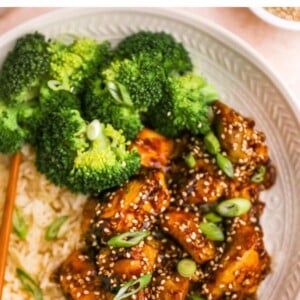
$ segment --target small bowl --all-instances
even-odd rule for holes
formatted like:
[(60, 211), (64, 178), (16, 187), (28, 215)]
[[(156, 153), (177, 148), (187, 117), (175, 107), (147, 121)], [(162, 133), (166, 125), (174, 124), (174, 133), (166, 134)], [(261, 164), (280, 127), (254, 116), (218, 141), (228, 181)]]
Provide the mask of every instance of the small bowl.
[(264, 21), (274, 26), (285, 29), (291, 30), (300, 31), (300, 21), (297, 21), (287, 20), (275, 15), (264, 8), (262, 7), (257, 7), (253, 8), (249, 8), (255, 15)]

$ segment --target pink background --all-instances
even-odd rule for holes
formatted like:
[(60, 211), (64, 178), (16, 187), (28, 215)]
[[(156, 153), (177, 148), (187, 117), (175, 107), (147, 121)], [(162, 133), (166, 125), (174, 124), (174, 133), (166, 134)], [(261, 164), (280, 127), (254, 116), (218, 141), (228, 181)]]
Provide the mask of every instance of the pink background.
[[(300, 103), (300, 81), (300, 32), (295, 32), (277, 28), (265, 23), (252, 14), (250, 10), (246, 8), (176, 8), (179, 10), (184, 10), (199, 16), (205, 17), (216, 23), (217, 23), (231, 31), (247, 42), (261, 54), (273, 69), (282, 79), (286, 85), (295, 96), (296, 101)], [(0, 34), (4, 33), (18, 24), (54, 9), (55, 8), (10, 8), (2, 15), (0, 15)]]

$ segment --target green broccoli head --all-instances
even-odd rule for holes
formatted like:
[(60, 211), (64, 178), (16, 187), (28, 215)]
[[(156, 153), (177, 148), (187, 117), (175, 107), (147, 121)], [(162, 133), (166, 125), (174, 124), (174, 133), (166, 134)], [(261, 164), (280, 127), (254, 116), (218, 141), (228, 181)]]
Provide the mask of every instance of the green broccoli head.
[(218, 99), (218, 96), (215, 90), (212, 86), (208, 85), (205, 79), (195, 74), (190, 73), (184, 76), (169, 77), (167, 87), (167, 96), (160, 104), (159, 109), (148, 111), (147, 120), (150, 125), (163, 134), (172, 137), (177, 136), (184, 131), (188, 131), (195, 135), (207, 133), (210, 129), (210, 123), (208, 117), (208, 111), (212, 102)]
[(129, 140), (134, 139), (138, 133), (143, 127), (139, 113), (133, 108), (131, 100), (125, 89), (110, 85), (108, 89), (100, 78), (97, 79), (91, 80), (89, 86), (83, 99), (83, 103), (82, 108), (84, 116), (88, 121), (91, 121), (97, 119), (106, 124), (108, 123), (112, 125), (115, 129), (123, 131), (125, 137)]
[(18, 124), (23, 131), (24, 131), (25, 135), (24, 143), (28, 143), (34, 146), (36, 145), (36, 141), (38, 137), (38, 133), (40, 124), (42, 120), (42, 117), (39, 103), (38, 103), (34, 101), (31, 101), (27, 103), (22, 105), (17, 106), (17, 120)]
[(191, 60), (187, 51), (181, 43), (176, 42), (173, 36), (164, 32), (157, 32), (141, 31), (128, 36), (120, 42), (115, 51), (115, 57), (120, 59), (129, 58), (139, 55), (142, 53), (146, 53), (151, 55), (153, 60), (155, 60), (157, 64), (159, 64), (163, 66), (167, 74), (174, 73), (182, 74), (188, 71), (191, 71), (193, 67)]
[(38, 96), (39, 88), (44, 78), (47, 74), (49, 69), (49, 56), (47, 50), (48, 43), (46, 41), (44, 36), (38, 33), (25, 35), (18, 40), (13, 50), (9, 52), (3, 63), (0, 75), (0, 98), (2, 99), (11, 105), (24, 103)]
[(98, 193), (106, 189), (119, 185), (128, 179), (132, 175), (136, 173), (140, 166), (140, 157), (136, 151), (129, 152), (126, 148), (127, 144), (124, 136), (110, 125), (106, 125), (102, 124), (98, 121), (94, 121), (88, 125), (77, 110), (63, 109), (59, 111), (51, 113), (44, 119), (38, 146), (36, 164), (39, 171), (43, 173), (56, 184), (68, 187), (71, 191), (79, 193)]
[(104, 79), (108, 86), (112, 85), (117, 86), (121, 85), (122, 88), (127, 90), (127, 91), (135, 109), (141, 112), (145, 112), (151, 107), (156, 105), (162, 98), (164, 94), (165, 78), (165, 73), (163, 68), (159, 65), (148, 55), (142, 55), (133, 57), (131, 60), (127, 59), (114, 61), (103, 73)]
[(51, 43), (48, 49), (50, 53), (50, 79), (58, 82), (65, 87), (65, 89), (75, 93), (79, 92), (83, 89), (86, 79), (94, 75), (102, 67), (106, 66), (110, 60), (111, 54), (111, 48), (109, 42), (98, 43), (94, 40), (90, 38), (77, 38), (71, 45), (66, 45), (59, 41), (55, 41)]
[(25, 140), (26, 134), (24, 130), (20, 127), (17, 121), (18, 112), (17, 109), (8, 107), (4, 104), (0, 102), (0, 152), (7, 154), (12, 154), (18, 152), (21, 148)]
[(79, 97), (73, 93), (65, 90), (60, 86), (55, 86), (55, 81), (48, 81), (48, 83), (43, 84), (40, 90), (40, 95), (39, 100), (42, 114), (47, 114), (50, 112), (59, 110), (62, 108), (70, 108), (79, 110), (81, 105)]

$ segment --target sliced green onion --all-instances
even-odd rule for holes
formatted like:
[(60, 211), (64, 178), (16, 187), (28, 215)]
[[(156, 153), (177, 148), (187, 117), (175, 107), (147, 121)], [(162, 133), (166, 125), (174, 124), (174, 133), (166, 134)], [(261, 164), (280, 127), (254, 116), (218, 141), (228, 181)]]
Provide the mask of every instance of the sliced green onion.
[(204, 143), (206, 148), (209, 153), (214, 155), (215, 154), (221, 151), (219, 150), (221, 149), (219, 141), (215, 135), (212, 131), (211, 131), (207, 133), (204, 138)]
[(266, 171), (266, 167), (264, 166), (260, 166), (255, 174), (251, 177), (251, 181), (255, 183), (258, 183), (263, 182)]
[(24, 289), (30, 292), (35, 300), (43, 300), (43, 295), (41, 290), (39, 286), (24, 270), (18, 268), (16, 269), (17, 275)]
[[(142, 276), (138, 279), (129, 281), (123, 285), (113, 299), (114, 300), (119, 300), (127, 298), (137, 293), (144, 288), (150, 283), (152, 276), (152, 274), (147, 274)], [(131, 291), (128, 291), (130, 288), (136, 286), (134, 285), (138, 285), (138, 287)]]
[(122, 234), (117, 235), (111, 238), (107, 243), (109, 246), (116, 247), (123, 247), (128, 248), (126, 247), (131, 247), (138, 244), (139, 243), (151, 233), (148, 231), (138, 231), (136, 232), (126, 232)]
[(113, 98), (119, 103), (123, 102), (122, 101), (121, 96), (120, 94), (117, 86), (114, 82), (111, 81), (107, 83), (107, 86), (110, 93)]
[(225, 239), (224, 234), (220, 227), (214, 223), (210, 222), (201, 222), (199, 225), (199, 227), (201, 231), (209, 240), (216, 241), (222, 241)]
[(234, 170), (233, 165), (229, 159), (220, 153), (218, 153), (216, 154), (217, 164), (222, 171), (230, 178), (233, 178), (234, 176)]
[(202, 297), (197, 295), (191, 295), (189, 298), (189, 300), (204, 300), (206, 299)]
[(177, 265), (177, 270), (180, 275), (184, 277), (189, 277), (193, 276), (196, 271), (197, 266), (196, 265), (195, 261), (194, 261), (190, 259), (183, 259), (179, 261)]
[(50, 241), (56, 238), (57, 238), (59, 231), (61, 227), (66, 221), (68, 218), (68, 216), (66, 215), (59, 217), (50, 224), (46, 231), (45, 235), (45, 239), (48, 241)]
[(249, 211), (251, 207), (251, 203), (248, 199), (242, 198), (234, 198), (223, 201), (216, 206), (216, 210), (221, 216), (226, 217), (236, 217), (244, 214)]
[(117, 83), (117, 85), (119, 89), (120, 94), (122, 98), (122, 102), (126, 105), (129, 106), (133, 106), (130, 96), (125, 86), (119, 83)]
[(99, 136), (101, 132), (101, 124), (98, 120), (94, 120), (89, 124), (88, 125), (86, 130), (87, 138), (91, 141), (92, 141), (96, 140)]
[(214, 212), (210, 212), (206, 214), (205, 213), (204, 217), (208, 222), (217, 223), (223, 222), (222, 221), (222, 217), (221, 217), (215, 213)]
[(125, 86), (119, 83), (116, 83), (111, 81), (107, 83), (107, 85), (108, 89), (112, 97), (113, 97), (117, 104), (132, 107), (132, 102), (129, 94)]
[(47, 83), (48, 87), (52, 90), (56, 91), (63, 90), (69, 91), (70, 90), (68, 86), (67, 85), (60, 82), (56, 80), (49, 80)]
[(195, 167), (196, 165), (196, 161), (192, 153), (190, 153), (185, 156), (185, 161), (188, 167), (191, 168)]
[(13, 220), (12, 220), (14, 232), (22, 239), (25, 240), (28, 233), (28, 228), (24, 218), (21, 214), (19, 210), (16, 208), (15, 207), (13, 214)]

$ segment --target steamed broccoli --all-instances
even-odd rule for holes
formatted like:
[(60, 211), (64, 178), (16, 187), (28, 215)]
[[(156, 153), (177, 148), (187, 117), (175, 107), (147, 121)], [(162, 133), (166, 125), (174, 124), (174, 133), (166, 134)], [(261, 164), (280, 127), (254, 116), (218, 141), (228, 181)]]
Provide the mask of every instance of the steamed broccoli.
[(157, 32), (141, 31), (128, 36), (120, 42), (115, 51), (115, 57), (119, 59), (130, 58), (140, 55), (142, 53), (146, 53), (152, 57), (156, 64), (163, 66), (167, 74), (174, 72), (180, 74), (182, 74), (188, 71), (191, 71), (193, 67), (191, 60), (187, 51), (181, 43), (176, 42), (173, 36), (164, 32)]
[(111, 48), (109, 42), (98, 43), (94, 40), (90, 38), (79, 38), (74, 40), (71, 45), (67, 45), (57, 40), (51, 43), (48, 49), (50, 53), (50, 79), (56, 81), (66, 88), (65, 89), (76, 93), (81, 91), (84, 86), (85, 80), (98, 72), (100, 68), (106, 66), (110, 60), (111, 52)]
[(24, 143), (31, 142), (29, 143), (34, 143), (37, 127), (39, 123), (39, 116), (40, 116), (38, 107), (33, 103), (16, 106), (7, 106), (4, 102), (0, 102), (0, 152), (8, 154), (12, 154), (17, 152), (20, 150)]
[(25, 35), (18, 40), (13, 50), (9, 52), (3, 64), (0, 74), (0, 98), (7, 102), (10, 105), (24, 103), (38, 96), (39, 88), (44, 78), (47, 74), (49, 69), (49, 56), (47, 49), (48, 44), (43, 35), (39, 33)]
[(53, 87), (49, 88), (49, 84), (52, 82), (50, 81), (49, 80), (48, 84), (43, 84), (40, 90), (40, 95), (39, 100), (42, 114), (47, 114), (51, 112), (56, 111), (62, 108), (65, 108), (80, 109), (81, 103), (81, 102), (78, 96), (70, 92), (63, 89), (58, 88), (56, 89)]
[(164, 70), (161, 66), (154, 61), (150, 55), (139, 55), (141, 56), (136, 56), (131, 59), (119, 60), (114, 61), (110, 65), (103, 73), (104, 80), (110, 89), (110, 86), (119, 86), (128, 93), (135, 109), (141, 112), (147, 111), (150, 107), (155, 105), (163, 98), (164, 92), (165, 78), (166, 78)]
[(10, 108), (0, 102), (0, 152), (4, 153), (9, 154), (15, 153), (20, 150), (24, 142), (26, 134), (25, 134), (24, 130), (22, 130), (18, 124), (17, 119), (18, 111), (14, 108)]
[(125, 137), (131, 141), (143, 127), (139, 113), (134, 108), (130, 98), (125, 90), (120, 91), (117, 87), (112, 91), (113, 86), (110, 86), (110, 92), (101, 79), (97, 78), (89, 82), (89, 87), (86, 92), (85, 97), (83, 97), (82, 106), (84, 117), (89, 121), (97, 119), (104, 123), (110, 123), (115, 129), (123, 131)]
[(110, 125), (106, 125), (102, 124), (98, 121), (94, 121), (88, 125), (81, 116), (78, 110), (67, 109), (63, 109), (59, 111), (51, 113), (44, 119), (41, 134), (37, 148), (37, 155), (36, 164), (39, 171), (43, 173), (56, 184), (68, 187), (71, 191), (84, 193), (98, 193), (106, 189), (119, 185), (125, 181), (139, 169), (140, 165), (140, 157), (136, 151), (129, 152), (126, 148), (126, 141), (124, 136)]
[(218, 99), (218, 95), (213, 87), (207, 84), (203, 78), (197, 75), (191, 73), (183, 76), (170, 77), (168, 80), (166, 96), (155, 109), (149, 111), (147, 115), (147, 121), (154, 129), (167, 136), (173, 137), (177, 136), (184, 131), (188, 131), (195, 135), (208, 133), (210, 126), (208, 116), (208, 110), (210, 105), (214, 100)]

